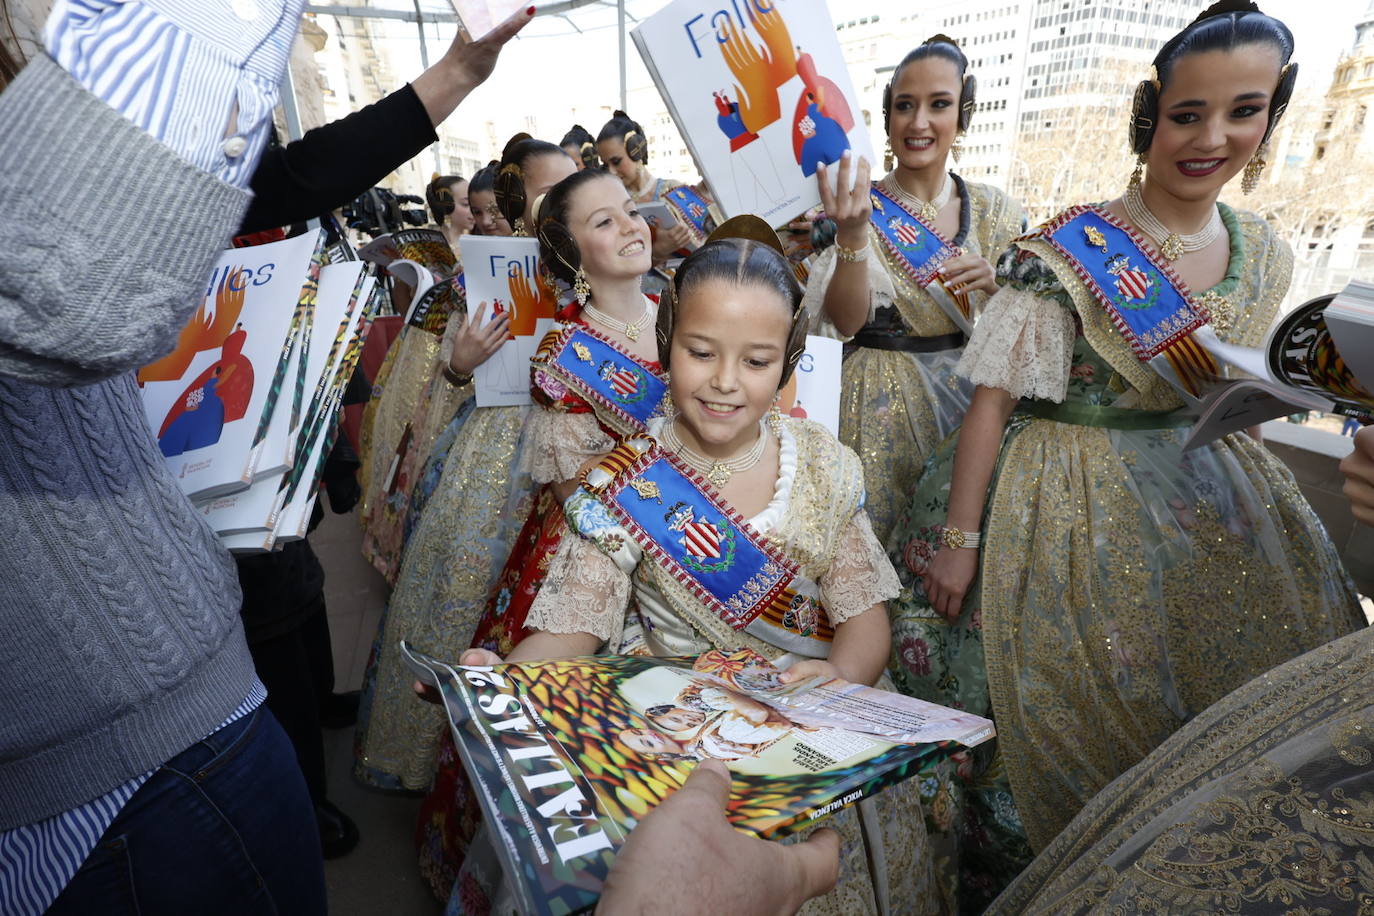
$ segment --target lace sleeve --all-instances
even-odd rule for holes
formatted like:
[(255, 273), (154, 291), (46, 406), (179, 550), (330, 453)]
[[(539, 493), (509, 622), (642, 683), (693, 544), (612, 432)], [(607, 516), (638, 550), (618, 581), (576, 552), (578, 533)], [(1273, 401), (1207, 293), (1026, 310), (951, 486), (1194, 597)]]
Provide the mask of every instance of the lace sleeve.
[(1076, 329), (1067, 293), (1042, 261), (1013, 248), (998, 265), (999, 277), (1007, 282), (989, 301), (976, 325), (956, 372), (978, 385), (1002, 389), (1017, 397), (1033, 397), (1062, 402), (1066, 395)]
[[(843, 340), (847, 339), (836, 330), (824, 310), (824, 303), (828, 286), (836, 268), (837, 254), (833, 245), (824, 250), (811, 265), (803, 301), (812, 321), (813, 333)], [(869, 247), (870, 251), (866, 262), (867, 266), (869, 289), (869, 305), (866, 323), (873, 321), (876, 309), (891, 306), (897, 293), (877, 248), (878, 243), (870, 229)]]
[(874, 533), (866, 512), (861, 509), (853, 515), (840, 536), (840, 542), (830, 569), (819, 581), (823, 602), (832, 625), (837, 625), (868, 610), (876, 604), (895, 598), (900, 592), (900, 582), (885, 552)]
[(560, 633), (589, 633), (613, 644), (619, 637), (630, 596), (632, 581), (616, 562), (592, 542), (570, 531), (565, 533), (551, 563), (546, 577), (529, 610), (526, 624), (529, 629)]
[(593, 413), (568, 413), (537, 407), (530, 414), (527, 424), (521, 469), (529, 473), (537, 485), (575, 479), (586, 460), (609, 452), (615, 443), (600, 426)]

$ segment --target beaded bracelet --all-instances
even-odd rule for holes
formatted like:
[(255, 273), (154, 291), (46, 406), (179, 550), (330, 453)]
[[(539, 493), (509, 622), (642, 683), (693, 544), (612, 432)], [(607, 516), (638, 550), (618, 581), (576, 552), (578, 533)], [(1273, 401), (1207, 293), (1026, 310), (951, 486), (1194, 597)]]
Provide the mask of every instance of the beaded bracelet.
[(836, 242), (835, 247), (837, 256), (840, 261), (848, 263), (859, 263), (867, 260), (869, 255), (869, 242), (858, 248), (849, 248)]

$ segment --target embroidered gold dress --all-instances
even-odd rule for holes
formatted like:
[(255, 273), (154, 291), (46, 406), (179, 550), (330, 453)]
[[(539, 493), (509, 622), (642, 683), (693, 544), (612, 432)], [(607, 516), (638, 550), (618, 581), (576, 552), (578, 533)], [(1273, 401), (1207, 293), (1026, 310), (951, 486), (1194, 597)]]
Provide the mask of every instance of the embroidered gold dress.
[[(460, 394), (440, 375), (439, 356), (441, 338), (420, 328), (406, 326), (393, 344), (374, 382), (373, 396), (365, 411), (361, 439), (363, 451), (363, 498), (358, 511), (364, 532), (363, 555), (393, 586), (396, 582), (401, 558), (401, 533), (416, 468), (422, 465), (434, 440), (453, 413), (453, 397)], [(430, 412), (431, 395), (439, 391), (440, 411)], [(398, 452), (409, 428), (410, 436), (404, 452)], [(471, 386), (464, 386), (461, 396), (471, 393)]]
[[(963, 419), (973, 388), (954, 373), (964, 343), (958, 327), (924, 289), (914, 283), (882, 242), (876, 229), (870, 225), (868, 271), (870, 299), (867, 323), (846, 346), (842, 373), (840, 439), (861, 456), (868, 493), (868, 511), (878, 537), (885, 539), (916, 482), (927, 457)], [(1025, 224), (1020, 205), (994, 186), (967, 183), (955, 175), (961, 206), (959, 229), (951, 243), (994, 263)], [(805, 304), (815, 321), (822, 315), (826, 291), (835, 269), (836, 253), (832, 246), (819, 255), (808, 278)], [(906, 338), (947, 338), (942, 349), (926, 353), (883, 348), (879, 345), (900, 345)], [(887, 193), (900, 200), (892, 173), (877, 184)], [(980, 292), (970, 294), (975, 315), (988, 296)]]
[[(556, 632), (591, 632), (603, 638), (611, 651), (678, 655), (743, 645), (777, 659), (780, 649), (730, 628), (638, 549), (597, 503), (583, 493), (569, 501), (570, 523), (592, 539), (565, 537), (543, 587), (530, 610), (529, 626)], [(864, 514), (862, 470), (855, 456), (819, 425), (805, 420), (785, 420), (780, 438), (780, 471), (771, 502), (750, 524), (801, 565), (800, 578), (814, 584), (831, 623), (838, 624), (897, 593), (897, 580)], [(938, 911), (939, 901), (932, 888), (921, 815), (912, 783), (906, 782), (875, 797), (871, 816), (877, 821), (868, 838), (886, 863), (881, 875), (871, 873), (860, 837), (860, 818), (854, 809), (842, 812), (829, 822), (844, 836), (840, 883), (832, 893), (810, 902), (801, 911), (807, 914), (874, 914), (875, 895), (883, 897), (887, 913), (918, 914)], [(650, 434), (657, 433), (662, 421), (650, 421)]]
[[(1024, 837), (1037, 850), (1047, 844), (1091, 797), (1206, 707), (1255, 675), (1363, 624), (1355, 594), (1324, 529), (1283, 464), (1246, 434), (1233, 434), (1186, 453), (1181, 449), (1189, 422), (1173, 389), (1137, 358), (1069, 264), (1040, 239), (1021, 240), (998, 267), (1005, 286), (989, 303), (959, 368), (971, 380), (1031, 400), (1008, 426), (987, 502), (980, 570), (953, 625), (931, 610), (917, 575), (934, 555), (948, 506), (955, 437), (940, 448), (888, 543), (905, 588), (892, 607), (894, 679), (904, 692), (995, 718), (999, 739), (974, 751), (956, 773), (947, 768), (924, 786), (943, 884), (967, 907), (986, 902), (1027, 861)], [(1288, 285), (1293, 257), (1262, 219), (1221, 207), (1232, 245), (1227, 277), (1210, 291), (1235, 305), (1237, 321), (1217, 334), (1227, 342), (1258, 346)]]
[(1146, 758), (1098, 794), (995, 903), (989, 914), (1115, 914), (1365, 914), (1374, 911), (1374, 631), (1367, 629), (1314, 650), (1256, 678), (1198, 715)]
[(391, 790), (424, 791), (433, 779), (437, 743), (447, 724), (439, 707), (417, 701), (411, 688), (414, 678), (401, 660), (397, 647), (402, 638), (429, 652), (444, 652), (456, 659), (468, 645), (530, 504), (531, 485), (528, 476), (520, 473), (518, 444), (528, 407), (476, 408), (467, 403), (451, 423), (458, 424), (438, 478), (409, 537), (394, 589), (374, 640), (366, 672), (355, 742), (355, 777), (368, 785)]

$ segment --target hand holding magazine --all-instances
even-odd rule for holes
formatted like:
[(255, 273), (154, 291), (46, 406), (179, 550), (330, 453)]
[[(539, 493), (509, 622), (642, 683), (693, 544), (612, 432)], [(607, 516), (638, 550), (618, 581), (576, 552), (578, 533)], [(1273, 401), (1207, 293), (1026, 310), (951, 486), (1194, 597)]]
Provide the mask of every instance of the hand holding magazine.
[(594, 904), (615, 855), (641, 817), (672, 794), (701, 759), (722, 760), (734, 776), (726, 816), (735, 827), (768, 839), (784, 836), (912, 776), (940, 758), (993, 737), (991, 721), (892, 693), (837, 680), (783, 684), (778, 668), (750, 650), (711, 651), (695, 659), (611, 656), (480, 667), (451, 666), (415, 651), (402, 642), (402, 655), (425, 683), (438, 687), (463, 761), (523, 914), (571, 913)]

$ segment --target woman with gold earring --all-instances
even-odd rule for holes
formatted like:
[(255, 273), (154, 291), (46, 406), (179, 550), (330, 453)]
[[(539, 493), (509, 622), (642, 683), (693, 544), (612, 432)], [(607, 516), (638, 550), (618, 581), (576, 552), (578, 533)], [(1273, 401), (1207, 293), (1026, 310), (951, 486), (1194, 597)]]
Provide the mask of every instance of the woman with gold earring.
[(991, 263), (1025, 226), (1021, 207), (998, 188), (966, 182), (947, 167), (956, 139), (967, 129), (975, 105), (976, 83), (963, 53), (951, 39), (937, 34), (904, 57), (884, 91), (883, 111), (891, 161), (888, 174), (870, 187), (868, 163), (843, 159), (838, 168), (838, 190), (831, 191), (833, 176), (822, 166), (818, 175), (825, 213), (836, 222), (836, 243), (817, 259), (808, 281), (806, 300), (809, 311), (827, 322), (846, 341), (839, 436), (863, 461), (868, 493), (868, 510), (879, 538), (886, 538), (928, 455), (960, 423), (973, 389), (953, 374), (978, 309), (996, 289)]
[(926, 810), (947, 812), (932, 842), (950, 857), (945, 877), (963, 907), (981, 909), (1031, 850), (1041, 850), (1097, 792), (1223, 695), (1273, 666), (1364, 625), (1355, 592), (1325, 531), (1286, 467), (1246, 432), (1234, 433), (1184, 452), (1199, 398), (1223, 370), (1208, 350), (1211, 341), (1259, 345), (1289, 285), (1293, 255), (1262, 218), (1219, 204), (1221, 189), (1252, 161), (1284, 111), (1296, 74), (1291, 31), (1251, 3), (1222, 0), (1164, 45), (1136, 95), (1129, 130), (1132, 151), (1143, 157), (1140, 175), (1116, 201), (1072, 207), (1017, 241), (998, 266), (1006, 285), (990, 300), (958, 368), (977, 387), (960, 433), (934, 457), (888, 546), (905, 586), (892, 608), (895, 682), (906, 693), (995, 718), (998, 738), (967, 755), (930, 790)]

